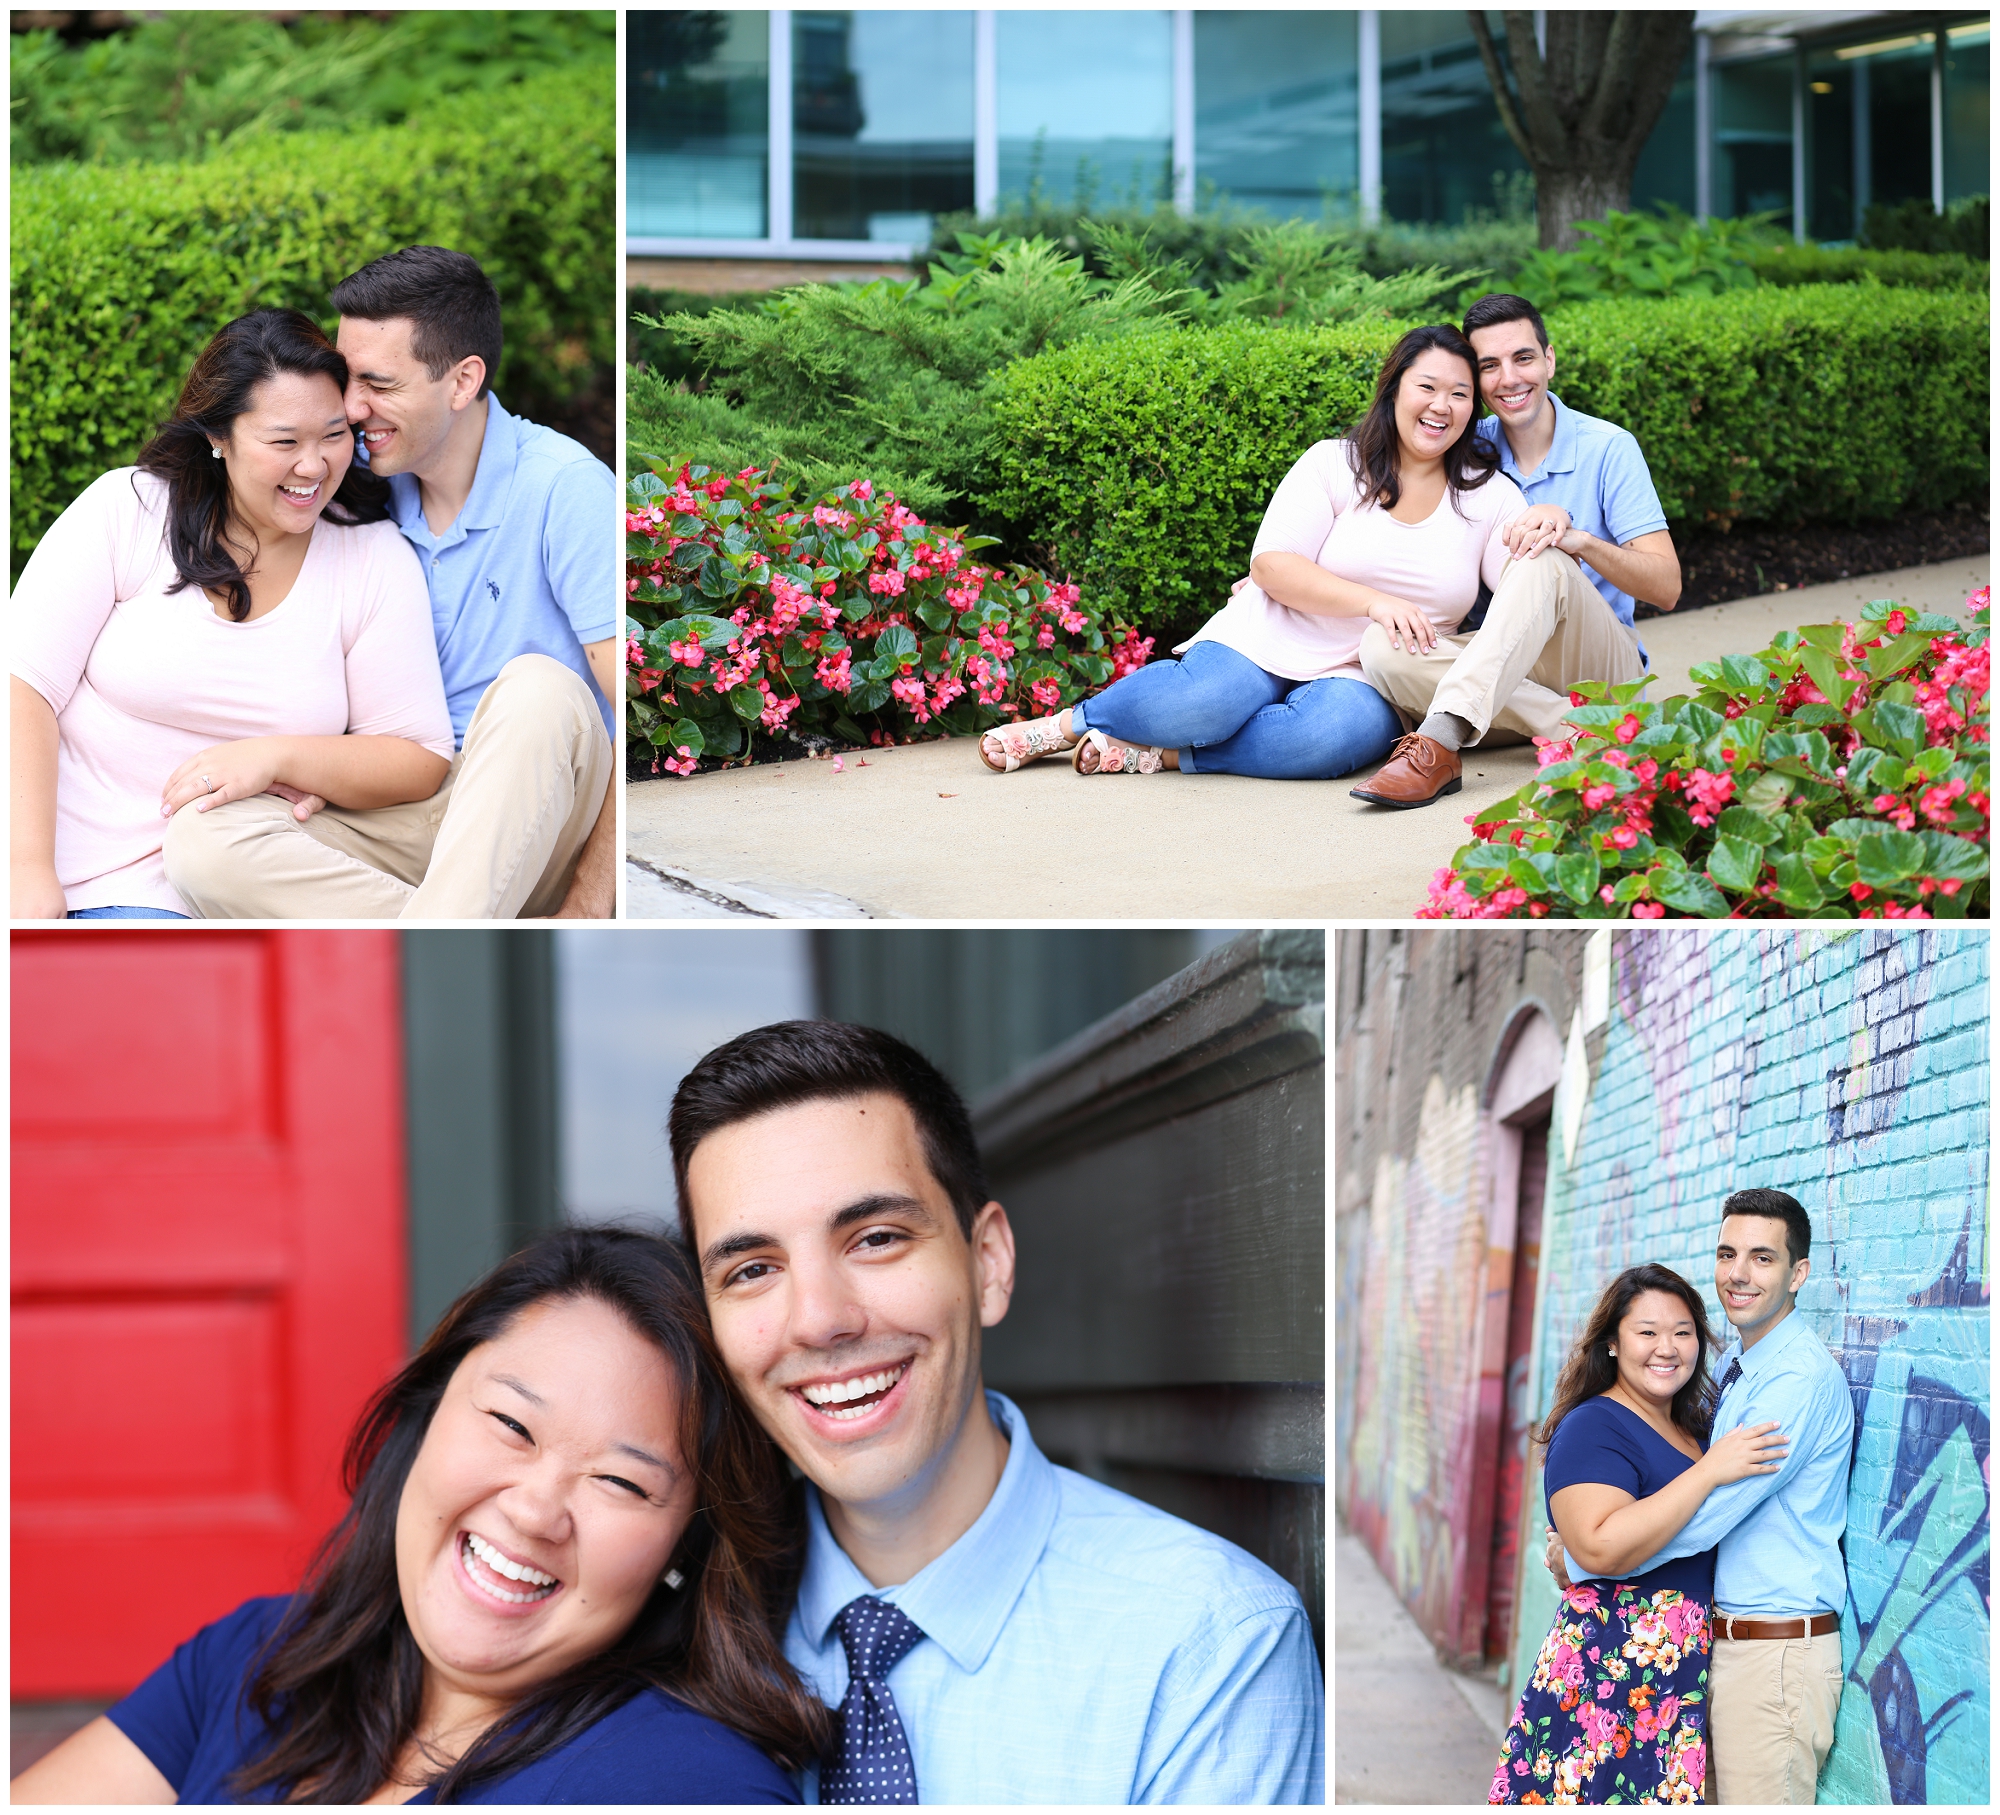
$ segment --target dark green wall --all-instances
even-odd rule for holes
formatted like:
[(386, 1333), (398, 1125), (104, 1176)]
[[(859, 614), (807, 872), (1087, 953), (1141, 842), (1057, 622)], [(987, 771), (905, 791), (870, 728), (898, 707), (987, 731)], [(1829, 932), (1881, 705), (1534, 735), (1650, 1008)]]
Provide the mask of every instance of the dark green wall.
[(412, 1345), (420, 1344), (454, 1297), (532, 1234), (560, 1222), (555, 1072), (552, 934), (544, 929), (410, 931), (401, 934), (410, 1241), (410, 1329)]

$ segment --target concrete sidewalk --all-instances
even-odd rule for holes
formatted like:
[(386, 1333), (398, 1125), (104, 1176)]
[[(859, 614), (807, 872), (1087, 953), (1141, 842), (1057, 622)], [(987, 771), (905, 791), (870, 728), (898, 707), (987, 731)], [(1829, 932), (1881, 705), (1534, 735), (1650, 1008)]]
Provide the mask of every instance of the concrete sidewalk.
[[(1247, 920), (1407, 917), (1426, 899), (1430, 877), (1468, 837), (1467, 818), (1517, 789), (1535, 773), (1532, 746), (1469, 752), (1462, 792), (1430, 807), (1395, 814), (1350, 798), (1354, 780), (1277, 783), (1224, 775), (1082, 778), (1053, 758), (1006, 776), (986, 771), (970, 738), (847, 756), (840, 773), (827, 761), (794, 762), (629, 784), (626, 797), (628, 911), (632, 917)], [(1987, 582), (1988, 560), (1978, 557), (1653, 618), (1639, 627), (1656, 675), (1652, 698), (1688, 691), (1690, 664), (1764, 647), (1778, 629), (1856, 615), (1862, 602), (1879, 598), (1959, 616), (1968, 593)]]
[(1446, 1669), (1359, 1539), (1341, 1525), (1335, 1532), (1332, 1709), (1334, 1768), (1333, 1800), (1337, 1803), (1484, 1805), (1499, 1753), (1500, 1736), (1511, 1712), (1495, 1682)]

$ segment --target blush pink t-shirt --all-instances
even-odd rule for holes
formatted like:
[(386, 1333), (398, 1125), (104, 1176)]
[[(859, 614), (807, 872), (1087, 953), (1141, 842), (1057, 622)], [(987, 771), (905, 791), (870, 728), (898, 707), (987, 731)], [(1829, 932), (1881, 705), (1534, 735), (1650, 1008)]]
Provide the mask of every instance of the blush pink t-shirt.
[(454, 750), (421, 562), (393, 521), (357, 526), (319, 521), (292, 592), (273, 610), (244, 624), (222, 617), (198, 587), (168, 592), (177, 577), (165, 539), (165, 482), (127, 467), (102, 475), (65, 511), (36, 547), (12, 596), (12, 671), (46, 699), (59, 718), (55, 863), (69, 909), (126, 904), (188, 912), (163, 870), (161, 790), (178, 765), (212, 744), (254, 737), (359, 734), (403, 737), (450, 759)]
[[(1360, 505), (1346, 440), (1325, 440), (1310, 447), (1287, 473), (1271, 499), (1253, 546), (1253, 555), (1281, 551), (1301, 555), (1343, 579), (1370, 587), (1419, 607), (1442, 634), (1454, 630), (1476, 602), (1480, 579), (1495, 587), (1509, 558), (1500, 533), (1527, 505), (1515, 482), (1496, 472), (1476, 489), (1445, 494), (1432, 515), (1415, 525), (1399, 522), (1377, 504)], [(1339, 675), (1360, 680), (1359, 648), (1370, 618), (1304, 612), (1274, 600), (1252, 581), (1175, 653), (1202, 641), (1220, 641), (1276, 676), (1303, 681)]]

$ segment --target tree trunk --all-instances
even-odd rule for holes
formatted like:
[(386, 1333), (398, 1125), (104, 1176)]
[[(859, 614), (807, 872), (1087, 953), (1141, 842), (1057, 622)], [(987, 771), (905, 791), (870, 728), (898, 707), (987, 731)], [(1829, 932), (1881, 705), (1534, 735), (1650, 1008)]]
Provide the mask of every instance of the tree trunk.
[(1508, 67), (1504, 67), (1482, 11), (1467, 14), (1504, 125), (1536, 179), (1541, 247), (1565, 251), (1577, 245), (1576, 223), (1629, 207), (1631, 181), (1640, 152), (1664, 110), (1692, 38), (1694, 12), (1580, 12), (1551, 10), (1546, 15), (1546, 49), (1537, 43), (1532, 12), (1503, 12)]

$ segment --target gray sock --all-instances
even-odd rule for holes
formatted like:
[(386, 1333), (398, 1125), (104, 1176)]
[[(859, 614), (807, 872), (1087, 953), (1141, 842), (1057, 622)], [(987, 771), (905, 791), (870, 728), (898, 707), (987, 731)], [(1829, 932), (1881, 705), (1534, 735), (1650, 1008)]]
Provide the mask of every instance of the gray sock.
[(1473, 739), (1475, 734), (1474, 727), (1460, 716), (1449, 712), (1433, 711), (1418, 726), (1416, 733), (1456, 752)]

